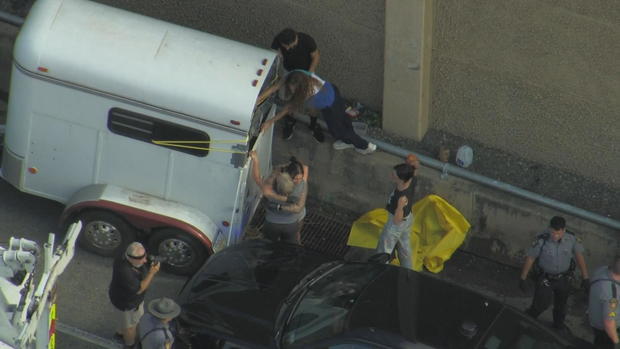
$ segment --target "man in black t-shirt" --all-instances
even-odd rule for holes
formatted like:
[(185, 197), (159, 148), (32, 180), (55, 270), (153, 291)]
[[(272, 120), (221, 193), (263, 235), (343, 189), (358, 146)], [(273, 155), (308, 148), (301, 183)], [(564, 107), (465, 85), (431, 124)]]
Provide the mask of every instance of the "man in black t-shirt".
[(133, 242), (127, 248), (125, 253), (114, 261), (113, 274), (109, 289), (109, 298), (116, 311), (118, 321), (117, 336), (122, 336), (125, 348), (131, 348), (135, 345), (136, 327), (144, 313), (143, 304), (145, 294), (160, 266), (159, 262), (151, 264), (148, 269), (146, 265), (147, 260), (145, 248), (138, 242)]
[(377, 253), (383, 253), (392, 254), (393, 250), (396, 249), (401, 267), (412, 269), (412, 256), (410, 242), (410, 236), (413, 219), (412, 209), (416, 183), (415, 170), (411, 163), (415, 163), (414, 159), (408, 157), (407, 162), (394, 166), (391, 176), (391, 180), (395, 183), (395, 187), (389, 196), (386, 208), (388, 212), (388, 220), (380, 236), (376, 249)]
[[(320, 54), (315, 41), (312, 37), (305, 33), (297, 32), (290, 28), (286, 28), (276, 35), (271, 45), (272, 49), (277, 50), (282, 59), (284, 69), (288, 72), (299, 69), (311, 72), (315, 72), (320, 60)], [(311, 115), (311, 123), (310, 127), (313, 132), (313, 136), (319, 143), (323, 142), (324, 138), (321, 128), (317, 124), (316, 116)], [(292, 137), (295, 121), (291, 116), (286, 116), (283, 134), (283, 139), (289, 139)], [(281, 99), (287, 100), (286, 92), (279, 93)]]
[(283, 60), (283, 66), (288, 71), (299, 69), (315, 72), (320, 59), (320, 54), (315, 41), (312, 37), (305, 33), (297, 32), (290, 28), (286, 28), (279, 33), (274, 39), (271, 45), (271, 49), (278, 50)]

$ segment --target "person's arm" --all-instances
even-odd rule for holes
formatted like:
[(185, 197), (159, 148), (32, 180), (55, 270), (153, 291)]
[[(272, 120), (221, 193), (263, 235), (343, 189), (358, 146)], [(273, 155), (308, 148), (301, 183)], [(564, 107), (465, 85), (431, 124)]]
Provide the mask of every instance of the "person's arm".
[(606, 317), (603, 322), (605, 331), (611, 340), (614, 344), (618, 344), (620, 342), (617, 331), (615, 319)]
[(277, 200), (284, 201), (288, 200), (286, 196), (279, 195), (273, 191), (273, 185), (276, 173), (274, 172), (266, 179), (263, 181), (260, 175), (260, 165), (256, 151), (251, 151), (249, 155), (254, 163), (252, 166), (252, 177), (259, 187), (261, 191), (265, 197)]
[(526, 280), (527, 276), (533, 265), (535, 260), (534, 258), (530, 256), (526, 256), (526, 258), (523, 266), (521, 271), (521, 275), (520, 276), (521, 280)]
[(277, 174), (275, 171), (274, 171), (259, 186), (263, 195), (267, 198), (285, 202), (287, 200), (287, 196), (280, 195), (276, 193), (273, 189), (273, 183), (275, 182), (275, 178)]
[(284, 204), (280, 206), (280, 210), (287, 212), (298, 213), (302, 211), (305, 206), (307, 195), (308, 186), (305, 182), (304, 188), (297, 202)]
[(395, 224), (399, 224), (403, 221), (404, 217), (404, 207), (407, 205), (408, 201), (406, 196), (401, 196), (398, 201), (393, 220)]
[(160, 270), (160, 264), (161, 263), (157, 262), (153, 264), (152, 264), (148, 271), (146, 276), (140, 283), (140, 288), (137, 293), (137, 294), (141, 294), (143, 293), (147, 290), (151, 283), (156, 273)]
[(310, 55), (311, 59), (311, 63), (308, 69), (308, 71), (313, 73), (316, 72), (316, 69), (320, 61), (320, 52), (318, 48), (317, 49), (311, 52)]
[(265, 90), (260, 94), (257, 100), (257, 104), (260, 104), (274, 93), (282, 86), (284, 82), (284, 78), (280, 78), (280, 79)]
[(256, 151), (252, 151), (249, 153), (250, 157), (254, 163), (252, 165), (252, 177), (256, 183), (259, 187), (262, 187), (262, 182), (263, 182), (260, 175), (260, 167), (258, 157)]
[(580, 270), (582, 277), (583, 280), (589, 279), (588, 272), (586, 264), (585, 259), (582, 253), (576, 252), (575, 255), (576, 262)]
[(261, 127), (261, 132), (265, 131), (268, 128), (276, 122), (281, 119), (285, 116), (289, 114), (290, 114), (290, 105), (287, 105), (283, 107), (281, 111), (276, 114), (273, 118), (266, 121), (265, 121)]

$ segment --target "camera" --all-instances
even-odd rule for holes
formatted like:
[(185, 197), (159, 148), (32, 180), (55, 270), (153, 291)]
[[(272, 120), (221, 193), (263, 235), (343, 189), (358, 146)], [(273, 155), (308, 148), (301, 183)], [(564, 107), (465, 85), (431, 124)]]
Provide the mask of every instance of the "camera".
[(163, 263), (167, 261), (167, 259), (165, 256), (157, 255), (148, 255), (148, 260), (150, 264), (161, 263)]

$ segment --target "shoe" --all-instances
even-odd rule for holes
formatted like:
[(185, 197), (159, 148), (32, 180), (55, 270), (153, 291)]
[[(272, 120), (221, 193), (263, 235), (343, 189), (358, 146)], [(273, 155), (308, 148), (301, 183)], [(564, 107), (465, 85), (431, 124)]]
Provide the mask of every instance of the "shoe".
[(355, 150), (359, 153), (365, 155), (367, 155), (372, 153), (375, 151), (376, 151), (377, 146), (374, 144), (369, 142), (367, 147), (366, 149), (362, 149), (356, 148)]
[(323, 132), (321, 128), (317, 126), (313, 130), (313, 138), (319, 143), (323, 143), (325, 138)]
[(336, 150), (342, 150), (355, 147), (352, 145), (354, 144), (349, 144), (338, 140), (333, 143), (333, 148)]
[(285, 140), (289, 140), (292, 138), (294, 129), (295, 129), (295, 124), (291, 124), (285, 123), (282, 134), (282, 138)]

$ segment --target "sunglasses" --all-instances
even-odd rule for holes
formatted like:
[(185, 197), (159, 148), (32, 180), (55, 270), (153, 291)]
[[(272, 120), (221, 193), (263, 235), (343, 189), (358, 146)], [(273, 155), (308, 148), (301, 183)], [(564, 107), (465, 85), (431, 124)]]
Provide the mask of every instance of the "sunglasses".
[(146, 253), (145, 253), (140, 256), (138, 256), (126, 255), (130, 258), (138, 260), (144, 258), (146, 255)]

